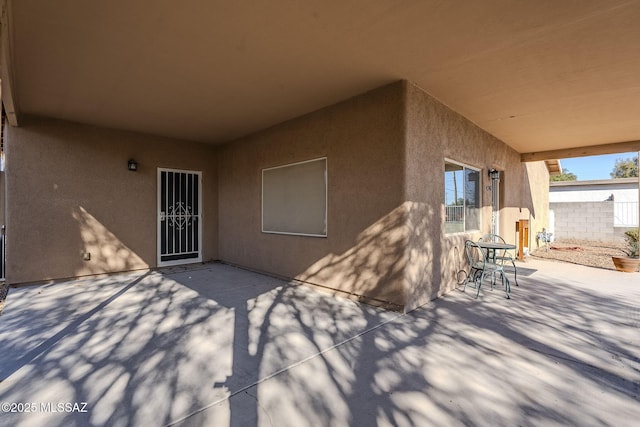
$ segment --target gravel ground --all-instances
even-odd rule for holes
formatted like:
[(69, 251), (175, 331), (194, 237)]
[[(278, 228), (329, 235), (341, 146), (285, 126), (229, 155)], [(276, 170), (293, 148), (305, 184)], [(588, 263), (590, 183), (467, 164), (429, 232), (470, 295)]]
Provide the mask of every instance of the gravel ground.
[(555, 260), (565, 262), (600, 268), (616, 270), (611, 258), (613, 256), (626, 256), (623, 250), (625, 246), (624, 242), (605, 242), (581, 240), (561, 240), (550, 243), (549, 249), (542, 247), (535, 250), (531, 253), (532, 257)]

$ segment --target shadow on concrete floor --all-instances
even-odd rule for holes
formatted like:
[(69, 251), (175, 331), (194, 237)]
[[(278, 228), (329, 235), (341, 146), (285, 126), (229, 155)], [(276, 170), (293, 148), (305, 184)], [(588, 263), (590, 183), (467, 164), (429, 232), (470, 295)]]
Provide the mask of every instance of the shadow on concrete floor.
[[(640, 417), (640, 342), (640, 287), (631, 275), (577, 266), (558, 267), (558, 263), (528, 262), (525, 267), (536, 272), (521, 278), (508, 301), (500, 290), (484, 290), (477, 301), (473, 295), (455, 291), (407, 315), (394, 313), (325, 295), (317, 290), (219, 264), (206, 264), (196, 268), (132, 274), (10, 290), (7, 309), (0, 319), (0, 355), (1, 361), (0, 402), (32, 402), (38, 411), (0, 413), (1, 425), (219, 425), (246, 426), (497, 425), (622, 425)], [(85, 412), (51, 411), (58, 404), (86, 403)]]

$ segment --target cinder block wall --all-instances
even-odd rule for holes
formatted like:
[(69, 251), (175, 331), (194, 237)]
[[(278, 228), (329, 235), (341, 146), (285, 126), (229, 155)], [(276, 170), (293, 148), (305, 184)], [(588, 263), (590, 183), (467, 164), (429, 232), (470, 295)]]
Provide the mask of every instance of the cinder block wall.
[(554, 239), (581, 239), (605, 241), (611, 241), (618, 240), (619, 236), (615, 233), (614, 224), (614, 202), (610, 201), (600, 201), (596, 202), (554, 202), (549, 204), (551, 210), (555, 211), (555, 222)]

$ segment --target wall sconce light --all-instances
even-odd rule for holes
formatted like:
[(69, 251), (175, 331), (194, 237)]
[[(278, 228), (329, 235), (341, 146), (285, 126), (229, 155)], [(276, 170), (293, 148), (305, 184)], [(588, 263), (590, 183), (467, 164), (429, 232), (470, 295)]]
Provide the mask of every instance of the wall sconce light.
[(128, 170), (131, 171), (137, 171), (138, 166), (137, 162), (133, 159), (129, 159), (131, 160), (128, 160)]
[(499, 171), (495, 169), (489, 169), (488, 172), (489, 177), (493, 180), (499, 180), (500, 178), (500, 171)]

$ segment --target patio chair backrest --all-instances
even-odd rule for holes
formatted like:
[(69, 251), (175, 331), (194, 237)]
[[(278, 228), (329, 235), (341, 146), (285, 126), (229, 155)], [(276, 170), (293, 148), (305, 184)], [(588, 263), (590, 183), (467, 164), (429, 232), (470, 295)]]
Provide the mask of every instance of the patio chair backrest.
[(483, 268), (483, 265), (486, 261), (486, 255), (484, 251), (476, 242), (469, 240), (465, 241), (465, 251), (469, 265), (475, 268)]
[(505, 243), (505, 239), (500, 236), (496, 234), (485, 234), (478, 240), (481, 242), (492, 242)]
[(502, 271), (502, 266), (489, 260), (488, 251), (480, 246), (475, 242), (468, 239), (465, 243), (465, 250), (471, 269), (470, 276), (474, 277), (474, 271), (479, 272), (483, 275), (489, 272), (494, 273), (498, 271)]
[[(505, 239), (500, 236), (501, 235), (493, 234), (485, 234), (477, 241), (482, 242), (483, 242), (506, 243)], [(498, 258), (508, 258), (508, 252), (505, 248), (504, 250), (499, 250), (496, 254)]]

